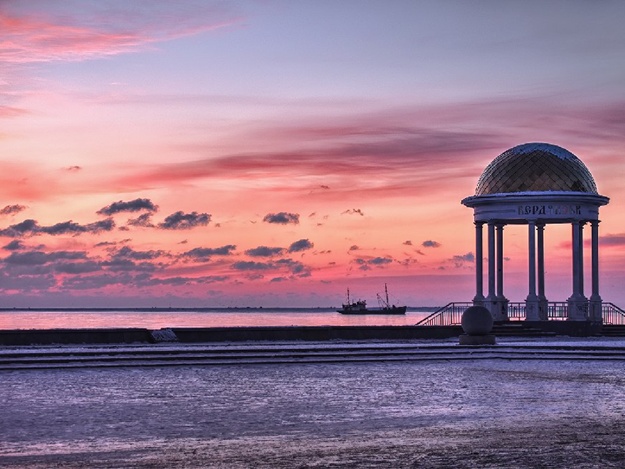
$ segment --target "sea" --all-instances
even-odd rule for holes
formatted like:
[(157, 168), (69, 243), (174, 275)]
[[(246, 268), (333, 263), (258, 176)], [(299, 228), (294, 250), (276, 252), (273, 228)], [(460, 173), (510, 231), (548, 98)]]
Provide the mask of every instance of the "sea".
[(67, 328), (76, 329), (111, 328), (138, 328), (157, 329), (175, 327), (203, 328), (208, 327), (294, 326), (394, 326), (413, 325), (433, 312), (437, 308), (408, 308), (406, 315), (342, 315), (332, 308), (225, 308), (181, 309), (170, 308), (162, 309), (99, 309), (95, 310), (77, 309), (0, 309), (0, 330), (59, 329)]

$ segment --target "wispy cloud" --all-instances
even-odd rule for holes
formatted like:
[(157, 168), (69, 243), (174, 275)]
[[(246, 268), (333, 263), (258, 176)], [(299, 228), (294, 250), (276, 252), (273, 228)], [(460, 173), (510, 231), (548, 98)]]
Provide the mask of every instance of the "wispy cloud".
[(240, 20), (239, 15), (226, 5), (216, 2), (188, 2), (183, 5), (160, 0), (127, 2), (112, 0), (96, 2), (78, 2), (74, 1), (52, 2), (34, 0), (28, 2), (28, 9), (21, 1), (5, 0), (0, 5), (0, 28), (2, 35), (0, 42), (0, 62), (19, 64), (60, 60), (73, 61), (118, 54), (133, 51), (152, 43), (212, 30), (233, 24)]

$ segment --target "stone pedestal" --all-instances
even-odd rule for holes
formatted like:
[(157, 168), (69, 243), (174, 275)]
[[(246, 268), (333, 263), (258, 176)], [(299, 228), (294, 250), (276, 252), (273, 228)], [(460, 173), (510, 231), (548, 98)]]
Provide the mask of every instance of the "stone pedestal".
[(494, 345), (496, 342), (495, 336), (491, 334), (493, 323), (493, 317), (488, 309), (483, 306), (471, 306), (464, 311), (461, 320), (461, 325), (465, 333), (459, 336), (459, 345)]

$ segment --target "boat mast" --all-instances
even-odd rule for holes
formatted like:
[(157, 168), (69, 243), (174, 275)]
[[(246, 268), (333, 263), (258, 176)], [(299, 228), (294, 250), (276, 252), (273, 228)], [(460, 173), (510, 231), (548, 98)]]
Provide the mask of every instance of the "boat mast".
[(385, 289), (386, 303), (387, 307), (390, 307), (389, 299), (388, 294), (387, 285), (385, 282)]

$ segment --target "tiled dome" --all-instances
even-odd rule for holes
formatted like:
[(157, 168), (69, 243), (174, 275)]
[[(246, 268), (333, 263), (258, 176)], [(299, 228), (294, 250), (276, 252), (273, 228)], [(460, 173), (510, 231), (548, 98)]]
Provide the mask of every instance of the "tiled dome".
[(503, 193), (557, 191), (577, 192), (597, 194), (597, 188), (591, 173), (580, 159), (570, 152), (558, 146), (544, 143), (527, 143), (512, 148), (499, 155), (487, 166), (478, 181), (475, 196)]

